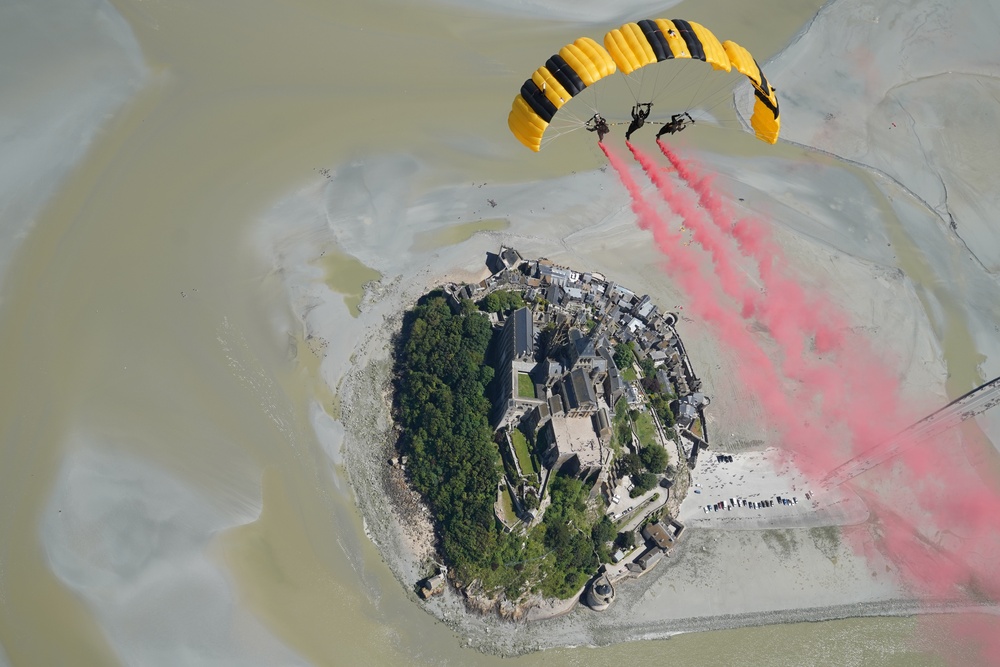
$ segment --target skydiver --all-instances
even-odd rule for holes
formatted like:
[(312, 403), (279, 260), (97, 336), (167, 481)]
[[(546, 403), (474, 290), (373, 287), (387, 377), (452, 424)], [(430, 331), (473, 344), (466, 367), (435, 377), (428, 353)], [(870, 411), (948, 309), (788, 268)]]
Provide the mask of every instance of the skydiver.
[(643, 124), (650, 114), (652, 103), (637, 103), (631, 110), (632, 120), (625, 135), (626, 141), (628, 141), (632, 133), (642, 127)]
[(598, 133), (599, 143), (603, 142), (604, 136), (610, 132), (607, 122), (601, 115), (596, 113), (593, 117), (587, 121), (585, 128), (589, 131)]
[(655, 137), (658, 139), (665, 133), (673, 134), (682, 130), (689, 124), (695, 123), (695, 120), (690, 116), (688, 112), (684, 112), (680, 114), (673, 114), (670, 121), (664, 124)]

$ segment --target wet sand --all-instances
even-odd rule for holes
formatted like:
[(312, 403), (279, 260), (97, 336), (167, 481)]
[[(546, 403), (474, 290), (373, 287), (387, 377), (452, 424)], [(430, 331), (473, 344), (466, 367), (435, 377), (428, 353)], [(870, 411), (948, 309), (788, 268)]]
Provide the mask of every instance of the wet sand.
[[(505, 121), (512, 91), (554, 44), (601, 31), (575, 8), (572, 24), (498, 16), (470, 3), (418, 7), (392, 2), (332, 7), (327, 3), (115, 3), (146, 63), (135, 63), (129, 34), (111, 30), (113, 47), (90, 89), (100, 98), (74, 130), (5, 154), (46, 156), (28, 186), (2, 176), (0, 186), (25, 193), (21, 212), (3, 209), (3, 233), (21, 239), (4, 275), (0, 328), (2, 456), (0, 479), (0, 645), (10, 664), (289, 664), (494, 662), (464, 646), (516, 652), (550, 646), (611, 643), (728, 626), (912, 611), (889, 571), (868, 575), (863, 561), (797, 533), (796, 575), (776, 586), (781, 540), (704, 530), (682, 562), (628, 591), (612, 613), (599, 617), (581, 612), (527, 630), (466, 618), (453, 599), (440, 602), (441, 624), (414, 602), (408, 586), (418, 568), (385, 511), (379, 453), (366, 438), (387, 427), (379, 396), (359, 389), (384, 377), (385, 343), (401, 307), (444, 277), (478, 274), (486, 251), (508, 242), (527, 254), (600, 271), (671, 306), (682, 303), (627, 211), (627, 202), (592, 144), (568, 138), (558, 149), (531, 156), (509, 138)], [(766, 147), (748, 139), (722, 140), (700, 126), (679, 144), (722, 175), (723, 187), (772, 219), (799, 273), (827, 289), (888, 349), (906, 332), (899, 367), (908, 392), (944, 396), (946, 372), (969, 383), (983, 358), (985, 373), (996, 365), (992, 280), (924, 203), (894, 183), (795, 146)], [(725, 663), (783, 646), (789, 657), (822, 626), (829, 644), (876, 627), (861, 657), (913, 652), (907, 621), (880, 620), (738, 631), (742, 652), (734, 654), (711, 633), (671, 640), (672, 655)], [(779, 51), (819, 6), (736, 6), (720, 1), (670, 9), (739, 39), (762, 60)], [(721, 428), (748, 442), (771, 437), (760, 410), (727, 381), (734, 363), (697, 322), (685, 322), (685, 338), (714, 395)], [(779, 59), (786, 131), (837, 101), (807, 96), (837, 88), (829, 73), (803, 73), (836, 28), (820, 22)], [(580, 648), (525, 657), (524, 664), (658, 658), (665, 644), (642, 642), (581, 656)], [(759, 587), (744, 595), (697, 575), (709, 568), (752, 573)], [(32, 112), (40, 124), (17, 128), (21, 139), (46, 135), (52, 117)], [(924, 158), (894, 145), (902, 170)], [(110, 114), (140, 81), (145, 86), (111, 119)], [(70, 44), (63, 56), (96, 62)], [(565, 15), (568, 5), (542, 5), (543, 12)], [(42, 110), (81, 103), (71, 95)], [(792, 664), (819, 660), (820, 648)], [(359, 67), (341, 66), (361, 53)]]

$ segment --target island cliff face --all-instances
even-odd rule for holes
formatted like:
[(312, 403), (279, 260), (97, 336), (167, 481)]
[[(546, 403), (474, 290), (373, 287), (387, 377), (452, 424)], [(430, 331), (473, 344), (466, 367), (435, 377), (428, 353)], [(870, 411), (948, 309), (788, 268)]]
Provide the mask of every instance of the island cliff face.
[(395, 465), (405, 468), (407, 480), (427, 504), (435, 523), (437, 551), (451, 580), (478, 609), (498, 609), (515, 618), (549, 598), (548, 608), (569, 609), (568, 605), (552, 605), (551, 599), (576, 601), (588, 580), (601, 573), (600, 610), (611, 604), (604, 585), (648, 570), (673, 547), (684, 526), (672, 518), (686, 492), (699, 450), (708, 445), (703, 410), (708, 404), (675, 327), (676, 315), (660, 313), (653, 301), (594, 273), (579, 272), (544, 260), (525, 260), (513, 249), (505, 248), (487, 258), (492, 275), (478, 285), (447, 285), (422, 297), (406, 315), (395, 348), (395, 416), (399, 432)]

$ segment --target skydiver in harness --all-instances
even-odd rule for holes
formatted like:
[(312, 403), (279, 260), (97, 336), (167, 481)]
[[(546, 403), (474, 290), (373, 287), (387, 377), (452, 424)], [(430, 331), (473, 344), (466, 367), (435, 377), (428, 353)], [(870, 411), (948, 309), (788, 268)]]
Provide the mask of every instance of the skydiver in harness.
[(598, 132), (599, 143), (603, 142), (604, 136), (610, 132), (607, 121), (599, 114), (594, 113), (594, 116), (589, 119), (585, 125), (586, 129), (591, 132)]
[(687, 111), (680, 114), (673, 114), (670, 121), (666, 122), (656, 135), (657, 140), (665, 133), (674, 134), (684, 129), (689, 124), (696, 123)]
[(633, 107), (631, 112), (632, 116), (632, 120), (625, 134), (626, 141), (628, 141), (632, 133), (642, 127), (643, 124), (650, 114), (652, 103), (638, 103)]

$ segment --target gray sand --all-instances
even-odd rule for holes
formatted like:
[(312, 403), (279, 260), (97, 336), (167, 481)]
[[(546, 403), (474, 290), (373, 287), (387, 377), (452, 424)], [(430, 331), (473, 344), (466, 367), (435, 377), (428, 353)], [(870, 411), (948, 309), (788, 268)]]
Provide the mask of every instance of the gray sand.
[[(38, 62), (37, 69), (5, 69), (0, 106), (0, 264), (13, 305), (3, 311), (5, 463), (0, 572), (0, 663), (25, 664), (234, 664), (367, 659), (378, 663), (487, 661), (458, 648), (453, 636), (489, 652), (606, 644), (719, 628), (931, 610), (914, 605), (891, 564), (879, 560), (861, 510), (768, 525), (693, 529), (672, 560), (641, 580), (622, 585), (616, 606), (601, 616), (581, 609), (557, 619), (520, 627), (466, 615), (452, 594), (429, 605), (443, 627), (410, 602), (426, 546), (389, 511), (385, 460), (387, 345), (402, 309), (441, 280), (478, 280), (486, 252), (508, 243), (525, 254), (603, 273), (671, 309), (685, 305), (645, 233), (637, 229), (624, 192), (595, 147), (572, 136), (535, 157), (512, 142), (503, 123), (511, 91), (495, 92), (497, 79), (515, 86), (539, 50), (595, 25), (640, 16), (649, 4), (633, 3), (624, 17), (596, 2), (581, 16), (578, 3), (518, 3), (516, 16), (573, 17), (573, 23), (539, 22), (524, 49), (522, 20), (497, 16), (483, 29), (481, 7), (512, 14), (508, 4), (454, 3), (421, 11), (392, 22), (359, 5), (334, 20), (319, 3), (282, 8), (260, 1), (242, 9), (255, 30), (233, 30), (228, 9), (119, 3), (157, 75), (152, 85), (125, 22), (106, 3), (88, 3), (86, 11), (53, 1), (26, 18), (65, 18), (40, 40), (3, 33), (4, 62)], [(769, 219), (797, 277), (829, 294), (895, 363), (907, 398), (934, 404), (1000, 372), (995, 190), (987, 176), (996, 173), (996, 85), (989, 68), (1000, 60), (996, 11), (959, 10), (928, 0), (907, 6), (839, 0), (830, 3), (766, 69), (779, 88), (786, 142), (773, 147), (701, 124), (678, 138), (678, 149), (710, 170), (730, 204)], [(760, 452), (775, 440), (761, 406), (731, 379), (740, 361), (719, 346), (703, 323), (684, 319), (680, 330), (712, 397), (711, 424), (720, 445)], [(771, 21), (802, 22), (789, 14), (705, 3), (698, 8), (732, 33), (744, 25), (749, 48), (774, 42)], [(330, 65), (346, 49), (364, 50), (377, 22), (394, 39), (363, 80)], [(425, 77), (407, 115), (389, 116), (382, 90), (410, 84), (416, 72)], [(102, 136), (102, 122), (145, 81), (148, 87)], [(329, 270), (350, 260), (370, 269), (333, 280)], [(282, 37), (275, 54), (259, 51), (259, 33)], [(644, 660), (661, 657), (664, 645), (651, 643), (631, 653)], [(399, 65), (417, 47), (428, 53), (420, 68)], [(579, 663), (578, 651), (527, 659)], [(0, 11), (7, 27), (27, 9), (16, 4)], [(1000, 416), (976, 420), (995, 440)], [(848, 547), (849, 538), (876, 555), (872, 561)], [(22, 246), (24, 261), (3, 265)], [(467, 113), (447, 114), (461, 101)]]

